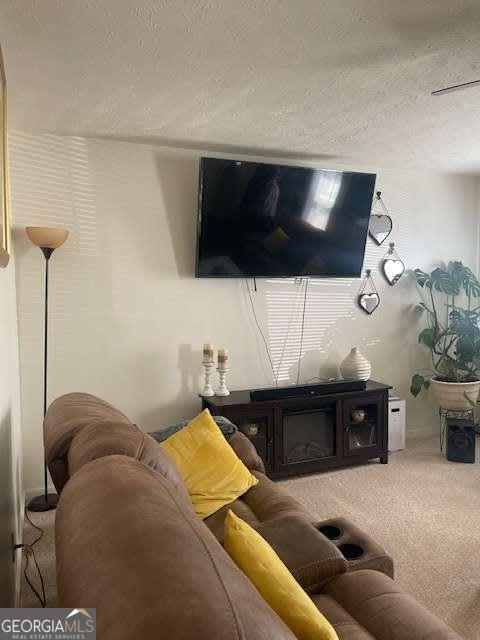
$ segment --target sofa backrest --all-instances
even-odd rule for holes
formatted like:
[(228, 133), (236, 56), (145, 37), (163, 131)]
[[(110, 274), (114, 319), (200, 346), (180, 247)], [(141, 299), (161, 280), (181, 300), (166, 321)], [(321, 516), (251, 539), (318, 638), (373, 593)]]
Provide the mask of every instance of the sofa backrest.
[(56, 543), (58, 607), (97, 607), (98, 636), (104, 640), (137, 640), (141, 638), (174, 638), (178, 640), (195, 640), (202, 637), (211, 640), (295, 640), (293, 635), (234, 564), (208, 529), (195, 515), (168, 480), (145, 465), (129, 457), (113, 455), (84, 464), (72, 477), (62, 492), (56, 516)]
[[(156, 441), (134, 424), (120, 411), (105, 401), (90, 394), (82, 393), (71, 393), (60, 397), (50, 405), (44, 421), (44, 435), (46, 460), (57, 491), (60, 494), (69, 477), (87, 463), (101, 457), (118, 454), (134, 458), (159, 471), (182, 492), (186, 491), (174, 464), (170, 461)], [(264, 466), (254, 447), (245, 435), (237, 431), (228, 442), (249, 469), (264, 472)]]
[(51, 402), (44, 420), (44, 436), (45, 458), (58, 494), (62, 490), (69, 477), (67, 458), (69, 448), (74, 437), (87, 426), (108, 421), (114, 421), (128, 425), (132, 425), (131, 421), (121, 412), (105, 401), (90, 394), (77, 392), (64, 395)]
[(71, 441), (67, 456), (69, 475), (72, 476), (76, 473), (86, 464), (97, 459), (112, 455), (123, 455), (135, 459), (157, 471), (171, 483), (183, 496), (190, 505), (191, 503), (188, 492), (175, 464), (152, 437), (144, 432), (136, 425), (110, 421), (103, 421), (90, 424), (79, 431)]

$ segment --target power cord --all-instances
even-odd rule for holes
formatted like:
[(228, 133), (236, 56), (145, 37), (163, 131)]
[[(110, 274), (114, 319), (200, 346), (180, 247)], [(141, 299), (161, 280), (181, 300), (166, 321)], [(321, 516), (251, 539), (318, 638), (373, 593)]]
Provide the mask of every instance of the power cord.
[[(33, 547), (42, 539), (44, 532), (39, 526), (33, 523), (28, 514), (27, 508), (25, 511), (25, 517), (32, 527), (40, 533), (35, 540), (30, 544), (23, 543), (14, 545), (15, 550), (20, 548), (24, 550), (26, 561), (24, 569), (24, 576), (25, 580), (39, 601), (42, 607), (46, 608), (46, 599), (44, 579), (37, 561)], [(32, 558), (39, 577), (41, 586), (41, 595), (37, 590), (28, 576), (28, 569)]]
[[(249, 285), (248, 281), (249, 280), (245, 279), (245, 283), (248, 294), (253, 315), (256, 326), (262, 338), (265, 349), (272, 373), (274, 381), (276, 386), (278, 386), (278, 380), (273, 363), (267, 341), (258, 320), (252, 295)], [(256, 289), (256, 281), (255, 283), (255, 291)]]
[(310, 279), (306, 278), (305, 281), (304, 295), (302, 317), (301, 332), (299, 353), (297, 369), (297, 375), (296, 384), (299, 384), (301, 365), (301, 360), (303, 348), (305, 317), (306, 308), (308, 285)]

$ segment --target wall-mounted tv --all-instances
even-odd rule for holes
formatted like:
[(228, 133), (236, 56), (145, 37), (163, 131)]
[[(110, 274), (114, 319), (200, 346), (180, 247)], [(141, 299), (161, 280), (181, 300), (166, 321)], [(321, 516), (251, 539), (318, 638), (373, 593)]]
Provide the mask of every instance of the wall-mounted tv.
[(196, 277), (360, 277), (376, 178), (375, 174), (347, 172), (213, 158), (202, 158), (200, 168)]

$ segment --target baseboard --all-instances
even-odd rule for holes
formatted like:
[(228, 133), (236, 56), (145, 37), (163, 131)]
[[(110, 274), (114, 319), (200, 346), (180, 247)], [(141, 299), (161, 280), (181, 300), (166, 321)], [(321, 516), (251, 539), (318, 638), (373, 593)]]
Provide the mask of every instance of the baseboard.
[(439, 429), (438, 425), (432, 425), (424, 426), (420, 427), (408, 428), (406, 435), (407, 439), (411, 439), (430, 436), (438, 435), (438, 429)]
[[(20, 548), (15, 550), (15, 583), (14, 606), (18, 608), (21, 607), (21, 584), (22, 568), (23, 556), (22, 549)], [(22, 492), (19, 508), (20, 508), (19, 520), (20, 524), (20, 533), (22, 539), (23, 537), (25, 514), (25, 492)], [(15, 542), (20, 543), (21, 539)]]

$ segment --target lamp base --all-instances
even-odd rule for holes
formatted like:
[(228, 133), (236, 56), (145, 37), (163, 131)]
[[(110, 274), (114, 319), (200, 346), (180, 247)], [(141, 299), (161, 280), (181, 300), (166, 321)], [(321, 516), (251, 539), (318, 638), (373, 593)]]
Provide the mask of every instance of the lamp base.
[(27, 506), (27, 509), (33, 512), (42, 512), (52, 510), (57, 507), (58, 499), (59, 498), (57, 494), (49, 493), (45, 498), (44, 494), (35, 497), (31, 499)]

